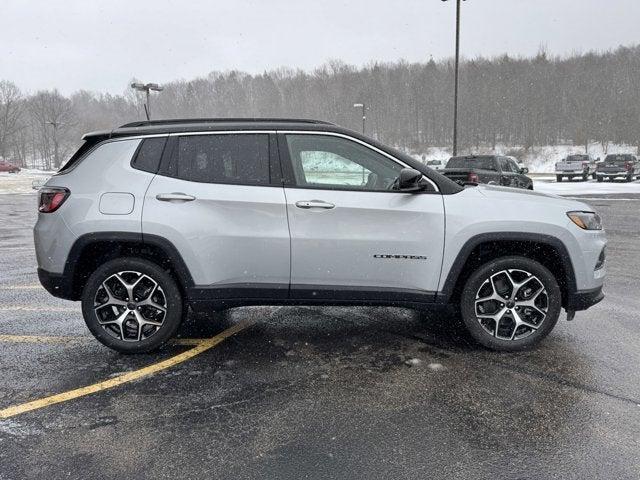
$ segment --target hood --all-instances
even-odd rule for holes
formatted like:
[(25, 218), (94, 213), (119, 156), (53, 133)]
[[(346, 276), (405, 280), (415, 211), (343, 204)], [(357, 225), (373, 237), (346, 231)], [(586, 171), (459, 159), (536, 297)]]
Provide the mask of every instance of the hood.
[(472, 188), (477, 189), (480, 194), (489, 199), (500, 201), (534, 203), (540, 205), (545, 205), (561, 207), (569, 210), (590, 211), (594, 211), (594, 209), (586, 204), (581, 202), (556, 195), (543, 193), (530, 190), (508, 187), (488, 185), (483, 184)]

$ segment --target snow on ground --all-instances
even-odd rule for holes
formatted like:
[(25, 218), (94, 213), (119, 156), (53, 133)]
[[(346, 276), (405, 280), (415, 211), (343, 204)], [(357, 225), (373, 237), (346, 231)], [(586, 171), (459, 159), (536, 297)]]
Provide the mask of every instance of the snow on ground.
[(17, 173), (10, 173), (0, 172), (0, 194), (22, 194), (35, 193), (35, 191), (32, 187), (34, 181), (35, 182), (42, 184), (56, 172), (31, 169), (23, 169)]
[(565, 196), (580, 195), (617, 194), (640, 194), (640, 181), (637, 181), (628, 183), (619, 181), (617, 182), (597, 182), (592, 180), (587, 182), (566, 182), (558, 183), (551, 181), (547, 181), (534, 179), (534, 190), (539, 192)]
[[(511, 155), (522, 161), (531, 173), (553, 173), (555, 169), (555, 164), (570, 154), (585, 154), (585, 146), (575, 145), (534, 146), (527, 152), (521, 147), (498, 144), (494, 150), (489, 147), (481, 147), (470, 152), (465, 151), (461, 154), (488, 154)], [(609, 144), (606, 154), (600, 143), (591, 143), (588, 148), (588, 153), (594, 158), (604, 159), (607, 154), (626, 153), (637, 154), (637, 146)], [(451, 155), (451, 150), (447, 148), (432, 147), (421, 153), (410, 152), (410, 154), (417, 159), (422, 161), (435, 160), (448, 160)]]

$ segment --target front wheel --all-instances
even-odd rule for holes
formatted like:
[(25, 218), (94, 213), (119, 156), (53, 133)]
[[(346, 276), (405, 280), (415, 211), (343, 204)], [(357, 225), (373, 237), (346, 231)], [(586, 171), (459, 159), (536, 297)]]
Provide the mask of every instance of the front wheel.
[(603, 177), (602, 176), (598, 176), (596, 177), (597, 181), (597, 182), (601, 182), (603, 181)]
[(504, 257), (488, 262), (472, 273), (464, 288), (461, 297), (461, 310), (463, 322), (471, 335), (477, 342), (490, 349), (501, 351), (518, 351), (536, 344), (549, 334), (557, 322), (561, 311), (561, 293), (557, 281), (551, 272), (539, 262), (523, 257)]
[(557, 182), (562, 182), (562, 178), (564, 178), (560, 175), (556, 175), (556, 178)]
[(183, 301), (181, 293), (173, 277), (155, 263), (140, 258), (122, 258), (109, 261), (102, 265), (89, 277), (82, 296), (82, 313), (88, 328), (99, 341), (108, 347), (122, 353), (145, 353), (157, 349), (175, 335), (183, 316)]

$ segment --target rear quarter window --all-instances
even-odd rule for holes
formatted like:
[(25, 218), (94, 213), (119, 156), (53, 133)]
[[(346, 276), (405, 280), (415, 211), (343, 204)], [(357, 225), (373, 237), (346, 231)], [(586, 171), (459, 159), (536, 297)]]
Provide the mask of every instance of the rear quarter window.
[(143, 140), (132, 162), (132, 167), (136, 169), (151, 173), (157, 173), (162, 155), (166, 142), (166, 137), (159, 137), (157, 138), (148, 138)]

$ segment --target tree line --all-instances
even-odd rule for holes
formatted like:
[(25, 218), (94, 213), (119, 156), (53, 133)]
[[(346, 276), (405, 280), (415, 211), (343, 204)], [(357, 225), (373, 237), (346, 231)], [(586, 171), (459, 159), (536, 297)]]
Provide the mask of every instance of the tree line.
[[(352, 105), (357, 102), (366, 104), (366, 134), (392, 145), (417, 153), (429, 147), (449, 147), (452, 139), (454, 69), (452, 60), (430, 61), (423, 63), (374, 63), (358, 68), (339, 61), (331, 61), (311, 72), (283, 68), (256, 75), (236, 71), (214, 72), (203, 78), (174, 81), (164, 85), (164, 91), (152, 95), (151, 106), (153, 118), (200, 117), (295, 117), (327, 120), (359, 131), (362, 127), (362, 110)], [(582, 146), (597, 140), (606, 148), (611, 143), (634, 145), (640, 149), (640, 45), (603, 52), (594, 52), (554, 58), (542, 50), (533, 57), (512, 57), (464, 59), (460, 66), (459, 147), (464, 153), (479, 148), (494, 148), (498, 144), (528, 149), (537, 145), (573, 144)], [(48, 169), (58, 167), (77, 147), (83, 132), (109, 128), (144, 117), (144, 96), (130, 89), (119, 95), (81, 91), (65, 96), (53, 89), (27, 94), (12, 82), (0, 79), (0, 157), (20, 165)]]

